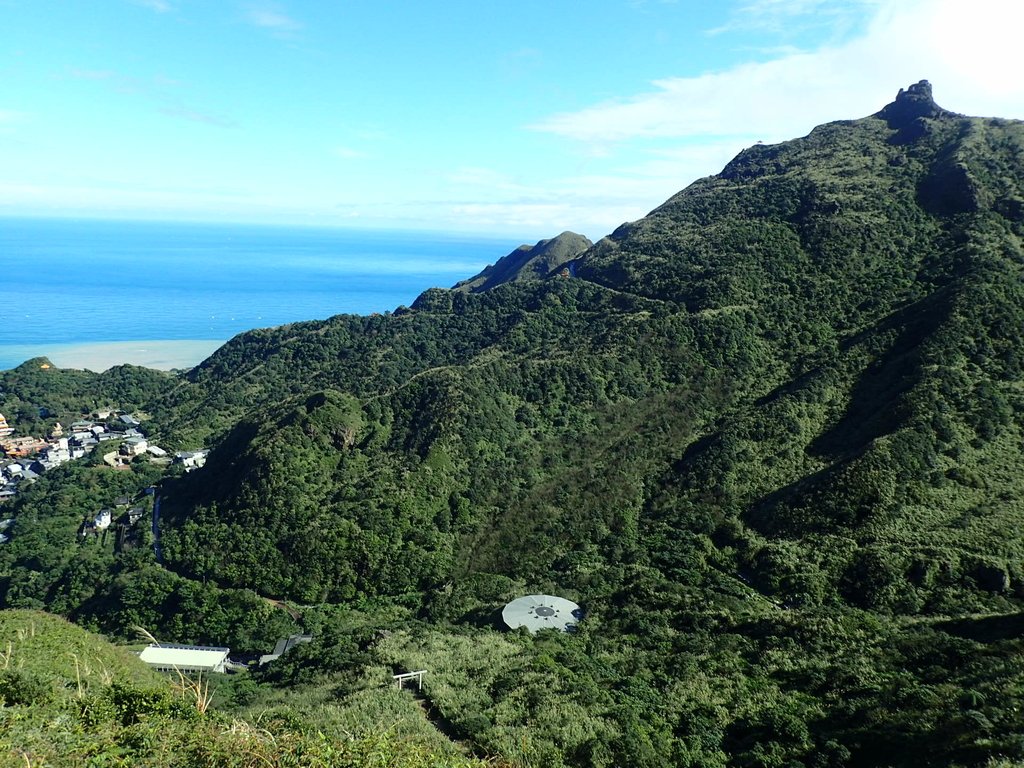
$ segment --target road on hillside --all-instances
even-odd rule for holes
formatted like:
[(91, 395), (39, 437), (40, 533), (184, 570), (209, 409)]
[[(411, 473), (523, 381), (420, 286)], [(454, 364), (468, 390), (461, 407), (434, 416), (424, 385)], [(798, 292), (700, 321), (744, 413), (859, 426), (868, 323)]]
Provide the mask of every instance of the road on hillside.
[(154, 504), (152, 518), (153, 548), (156, 559), (159, 564), (163, 565), (162, 550), (160, 542), (159, 520), (160, 510), (160, 498), (157, 494), (154, 499)]

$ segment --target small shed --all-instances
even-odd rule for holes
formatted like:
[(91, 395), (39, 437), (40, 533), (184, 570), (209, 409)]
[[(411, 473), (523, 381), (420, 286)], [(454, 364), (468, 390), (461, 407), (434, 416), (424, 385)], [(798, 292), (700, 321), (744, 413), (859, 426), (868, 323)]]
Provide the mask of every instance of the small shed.
[(203, 672), (224, 673), (230, 648), (225, 648), (170, 644), (151, 644), (140, 652), (140, 660), (160, 671)]
[(294, 634), (288, 637), (279, 639), (276, 644), (272, 652), (261, 656), (258, 662), (260, 666), (275, 660), (287, 652), (298, 644), (311, 642), (313, 639), (313, 635)]

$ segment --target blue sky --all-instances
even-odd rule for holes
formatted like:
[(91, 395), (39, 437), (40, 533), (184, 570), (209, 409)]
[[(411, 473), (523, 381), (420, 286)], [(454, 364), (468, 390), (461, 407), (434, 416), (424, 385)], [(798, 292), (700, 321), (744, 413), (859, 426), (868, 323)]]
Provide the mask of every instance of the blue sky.
[(0, 215), (205, 220), (484, 232), (533, 240), (571, 229), (595, 238), (649, 211), (696, 178), (717, 172), (737, 151), (757, 141), (773, 142), (805, 134), (819, 122), (868, 115), (890, 102), (899, 88), (928, 77), (940, 105), (963, 113), (1024, 118), (1024, 84), (1016, 54), (1024, 4), (1005, 0), (604, 0), (426, 1), (314, 0), (0, 0)]

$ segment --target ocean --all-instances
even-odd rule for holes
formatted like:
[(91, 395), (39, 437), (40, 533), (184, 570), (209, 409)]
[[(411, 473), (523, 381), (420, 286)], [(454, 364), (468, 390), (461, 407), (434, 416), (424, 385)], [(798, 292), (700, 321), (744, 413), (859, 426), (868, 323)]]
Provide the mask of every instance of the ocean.
[(122, 361), (167, 368), (194, 366), (231, 336), (246, 330), (347, 313), (369, 314), (408, 305), (427, 287), (448, 286), (479, 271), (521, 244), (507, 239), (425, 233), (236, 225), (78, 220), (0, 219), (0, 370), (11, 368), (32, 357), (47, 356), (58, 366), (99, 370)]

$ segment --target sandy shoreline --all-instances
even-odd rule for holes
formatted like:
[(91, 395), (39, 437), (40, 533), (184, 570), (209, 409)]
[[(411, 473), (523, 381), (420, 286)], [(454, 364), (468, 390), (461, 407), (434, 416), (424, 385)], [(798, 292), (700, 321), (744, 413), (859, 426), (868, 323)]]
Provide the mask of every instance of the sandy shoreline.
[(82, 369), (99, 372), (120, 364), (129, 364), (162, 370), (190, 368), (203, 361), (225, 342), (212, 340), (148, 340), (144, 341), (126, 341), (55, 345), (19, 345), (0, 348), (3, 359), (12, 361), (7, 367), (14, 367), (26, 360), (36, 357), (47, 357), (58, 368)]

